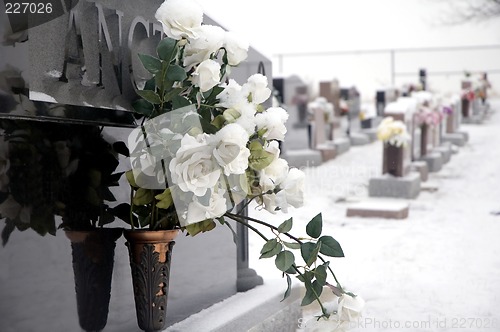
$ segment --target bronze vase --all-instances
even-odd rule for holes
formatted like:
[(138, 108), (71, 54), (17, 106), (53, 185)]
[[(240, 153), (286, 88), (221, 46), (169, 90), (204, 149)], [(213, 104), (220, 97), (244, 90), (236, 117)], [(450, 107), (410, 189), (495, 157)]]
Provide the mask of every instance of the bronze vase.
[(72, 231), (66, 230), (65, 233), (71, 242), (75, 283), (75, 290), (76, 294), (79, 323), (82, 329), (86, 331), (101, 331), (106, 326), (109, 308), (112, 275), (114, 262), (114, 250), (116, 245), (116, 241), (121, 235), (123, 230), (120, 228), (100, 228), (95, 230), (85, 231)]
[(174, 240), (180, 231), (176, 230), (163, 230), (159, 231), (139, 230), (125, 230), (124, 234), (129, 252), (137, 320), (139, 328), (148, 332), (163, 330), (165, 328), (168, 293), (170, 277), (170, 268), (172, 249), (175, 243)]

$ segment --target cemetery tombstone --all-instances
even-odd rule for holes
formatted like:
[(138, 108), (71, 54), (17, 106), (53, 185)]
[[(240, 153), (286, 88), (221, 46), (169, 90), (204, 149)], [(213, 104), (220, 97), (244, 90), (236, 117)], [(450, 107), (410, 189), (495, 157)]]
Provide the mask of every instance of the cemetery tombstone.
[[(385, 145), (383, 151), (383, 155), (382, 176), (371, 178), (369, 182), (369, 196), (374, 197), (388, 197), (412, 199), (417, 197), (420, 191), (421, 179), (419, 173), (411, 172), (411, 135), (410, 140), (407, 144), (403, 144), (400, 148), (396, 148)], [(388, 104), (385, 109), (384, 116), (391, 117), (395, 120), (403, 122), (406, 126), (407, 133), (411, 133), (413, 119), (414, 109), (409, 106), (409, 101), (403, 100)]]
[(317, 100), (308, 104), (309, 111), (313, 116), (313, 138), (312, 142), (314, 149), (320, 151), (323, 161), (326, 161), (335, 158), (336, 154), (336, 148), (332, 141), (327, 139), (327, 129), (325, 123), (325, 113), (326, 101)]
[[(74, 8), (56, 19), (29, 29), (29, 39), (12, 47), (1, 46), (0, 71), (8, 64), (13, 64), (25, 73), (29, 73), (29, 98), (34, 102), (60, 103), (57, 107), (47, 106), (47, 114), (2, 114), (2, 117), (17, 118), (32, 117), (34, 121), (48, 120), (56, 122), (79, 123), (108, 126), (103, 131), (116, 140), (126, 141), (130, 128), (136, 126), (130, 113), (132, 101), (137, 98), (136, 90), (148, 77), (137, 56), (138, 52), (152, 54), (161, 37), (162, 25), (153, 17), (162, 0), (143, 1), (96, 0), (92, 1), (79, 1)], [(167, 320), (169, 326), (236, 293), (239, 276), (245, 278), (245, 291), (259, 283), (259, 277), (255, 276), (248, 280), (248, 245), (240, 243), (237, 249), (233, 243), (232, 234), (222, 227), (197, 238), (179, 236), (176, 240), (176, 248), (172, 263)], [(2, 291), (2, 298), (10, 307), (1, 306), (2, 326), (8, 326), (18, 330), (31, 330), (39, 328), (56, 331), (62, 326), (70, 332), (78, 329), (75, 305), (61, 298), (74, 300), (74, 294), (59, 294), (52, 296), (39, 284), (30, 285), (22, 279), (4, 281), (4, 289), (24, 289), (15, 293)], [(61, 269), (61, 276), (56, 280), (58, 284), (73, 292), (72, 281), (66, 281), (68, 267), (60, 252), (68, 251), (69, 243), (59, 232), (55, 238), (43, 238), (26, 233), (23, 238), (26, 243), (11, 241), (9, 251), (13, 256), (0, 263), (15, 275), (31, 275), (32, 267), (14, 263), (26, 253), (23, 249), (28, 242), (33, 247), (45, 248), (46, 260), (37, 261), (37, 279), (46, 281), (54, 274), (52, 270)], [(107, 331), (131, 330), (136, 326), (127, 251), (122, 242), (117, 245), (114, 261), (122, 263), (115, 264), (115, 274), (121, 277), (114, 280), (110, 311), (116, 313), (115, 320), (106, 326)], [(271, 61), (251, 47), (246, 61), (232, 71), (232, 77), (241, 84), (251, 75), (257, 72), (259, 64), (263, 63), (270, 81)], [(30, 309), (25, 321), (19, 323), (12, 311), (27, 312), (25, 304), (30, 303), (38, 295), (43, 295), (43, 305), (35, 311)], [(52, 325), (40, 327), (38, 323), (53, 314), (53, 307), (57, 307), (59, 318)], [(123, 182), (119, 192), (128, 192), (128, 184)], [(212, 19), (205, 17), (205, 23), (218, 25)], [(0, 27), (0, 36), (7, 35), (4, 27)], [(0, 12), (2, 22), (7, 22), (5, 14)], [(217, 247), (216, 252), (205, 249)], [(128, 201), (128, 194), (121, 199)], [(121, 228), (127, 225), (117, 223)]]
[(354, 85), (353, 87), (347, 89), (348, 121), (348, 134), (350, 141), (350, 145), (362, 145), (370, 143), (369, 136), (361, 130), (361, 121), (360, 117), (361, 113), (361, 98), (359, 92)]
[(342, 103), (347, 102), (341, 98), (341, 90), (336, 79), (330, 82), (320, 82), (320, 91), (319, 95), (324, 98), (333, 105), (335, 117), (332, 122), (332, 131), (331, 138), (335, 147), (337, 156), (350, 150), (350, 141), (348, 137), (347, 138), (348, 122), (347, 117), (341, 116)]
[(466, 133), (459, 131), (459, 126), (461, 122), (462, 114), (461, 108), (462, 104), (460, 95), (454, 95), (450, 97), (449, 102), (450, 111), (446, 120), (446, 133), (442, 137), (442, 142), (448, 142), (456, 146), (461, 147), (465, 145), (467, 136)]

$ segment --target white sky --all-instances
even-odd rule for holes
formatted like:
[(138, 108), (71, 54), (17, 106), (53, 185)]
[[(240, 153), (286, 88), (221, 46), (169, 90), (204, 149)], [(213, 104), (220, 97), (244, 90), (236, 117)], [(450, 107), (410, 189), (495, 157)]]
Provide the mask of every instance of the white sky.
[[(198, 0), (204, 9), (205, 13), (230, 30), (236, 31), (247, 37), (253, 47), (274, 60), (274, 76), (297, 74), (307, 80), (320, 80), (340, 76), (345, 82), (357, 79), (355, 74), (351, 79), (340, 73), (343, 68), (333, 67), (326, 74), (329, 65), (334, 62), (342, 62), (337, 58), (296, 58), (293, 63), (285, 64), (284, 69), (280, 74), (275, 55), (279, 53), (394, 48), (500, 44), (500, 18), (480, 23), (470, 23), (452, 26), (441, 24), (450, 9), (450, 1), (430, 0), (312, 0), (305, 1), (291, 0), (254, 0), (247, 2), (220, 0)], [(467, 53), (452, 55), (437, 60), (436, 64), (427, 63), (421, 58), (406, 59), (398, 55), (396, 72), (412, 72), (424, 64), (430, 70), (475, 70), (500, 69), (500, 48), (492, 53), (471, 54)], [(372, 74), (378, 76), (375, 81), (365, 86), (371, 90), (376, 85), (390, 85), (389, 75)], [(384, 67), (384, 73), (387, 72), (388, 60), (378, 60), (372, 63), (372, 67)], [(500, 74), (489, 75), (495, 86), (500, 87)], [(452, 65), (447, 63), (449, 57), (459, 58), (462, 62)], [(403, 63), (410, 63), (416, 67), (407, 66)]]

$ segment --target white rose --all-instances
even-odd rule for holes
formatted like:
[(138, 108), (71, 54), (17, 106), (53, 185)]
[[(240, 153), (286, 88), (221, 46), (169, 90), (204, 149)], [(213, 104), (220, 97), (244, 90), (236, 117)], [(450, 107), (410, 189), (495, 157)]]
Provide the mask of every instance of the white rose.
[(268, 81), (267, 77), (261, 74), (254, 74), (248, 78), (247, 82), (242, 87), (247, 96), (250, 95), (252, 103), (256, 104), (260, 104), (266, 101), (271, 95), (271, 91), (268, 87)]
[(228, 64), (231, 66), (236, 66), (247, 58), (249, 46), (248, 42), (244, 40), (233, 32), (226, 32), (225, 37), (225, 41), (224, 46), (226, 50), (227, 54)]
[(219, 99), (219, 103), (216, 105), (219, 106), (224, 107), (229, 109), (233, 108), (235, 109), (239, 109), (248, 103), (248, 101), (242, 90), (242, 88), (234, 79), (230, 79), (228, 83), (224, 87), (223, 91), (217, 95), (217, 99)]
[(216, 145), (213, 152), (215, 158), (224, 171), (224, 175), (237, 174), (243, 174), (248, 167), (248, 158), (250, 155), (250, 150), (246, 147), (249, 137), (248, 133), (246, 132), (244, 128), (237, 124), (228, 124), (216, 133), (215, 137)]
[(255, 116), (256, 110), (252, 105), (248, 104), (240, 108), (240, 117), (237, 118), (235, 122), (237, 124), (244, 128), (246, 132), (250, 135), (253, 135), (255, 132), (255, 126), (256, 128)]
[(220, 176), (220, 169), (217, 164), (212, 158), (212, 153), (213, 147), (207, 144), (207, 134), (201, 134), (195, 137), (186, 134), (181, 141), (181, 146), (177, 152), (175, 158), (172, 159), (169, 165), (169, 169), (171, 173), (173, 183), (178, 185), (181, 190), (185, 192), (191, 192), (197, 196), (204, 196), (209, 188), (213, 188), (217, 182)]
[(263, 205), (265, 210), (266, 210), (271, 213), (276, 214), (277, 209), (278, 207), (277, 198), (276, 194), (272, 193), (273, 194), (267, 194), (262, 196), (262, 200), (261, 202)]
[(194, 66), (203, 61), (209, 59), (211, 55), (220, 49), (223, 45), (225, 32), (220, 26), (207, 25), (203, 25), (197, 30), (198, 34), (198, 38), (189, 42), (186, 46), (184, 52), (184, 65), (189, 71)]
[(278, 158), (280, 154), (279, 143), (276, 141), (267, 141), (265, 145), (264, 146), (264, 150), (272, 154), (276, 160)]
[(181, 223), (183, 227), (184, 226), (202, 221), (208, 219), (217, 218), (221, 216), (226, 212), (227, 208), (226, 203), (226, 199), (224, 196), (225, 190), (221, 190), (217, 193), (212, 191), (208, 200), (208, 205), (203, 205), (195, 195), (192, 202), (189, 205), (187, 211), (187, 217), (185, 221)]
[(163, 29), (166, 35), (172, 39), (179, 40), (183, 38), (195, 39), (198, 37), (196, 30), (201, 27), (203, 17), (203, 13), (202, 9), (198, 3), (192, 0), (165, 0), (155, 13), (155, 18), (162, 23)]
[(349, 295), (344, 293), (340, 297), (338, 301), (338, 306), (337, 313), (339, 321), (354, 321), (361, 317), (362, 310), (365, 303), (363, 299), (359, 296), (353, 297)]
[(277, 203), (283, 211), (283, 212), (288, 213), (288, 206), (290, 205), (296, 208), (303, 206), (304, 200), (304, 185), (305, 175), (302, 171), (295, 168), (291, 168), (289, 172), (287, 177), (281, 182), (279, 186), (281, 190), (277, 194)]
[(199, 87), (201, 92), (205, 92), (209, 90), (215, 86), (220, 83), (220, 71), (221, 67), (219, 63), (213, 60), (209, 59), (200, 63), (196, 68), (195, 72), (192, 74), (193, 78), (193, 84)]
[(260, 113), (255, 116), (255, 120), (258, 130), (265, 129), (266, 131), (263, 135), (264, 138), (270, 140), (276, 139), (277, 140), (284, 140), (285, 135), (287, 131), (285, 124), (287, 120), (289, 115), (283, 108), (277, 107), (271, 107), (264, 112)]
[(287, 161), (281, 158), (277, 158), (270, 164), (265, 168), (259, 172), (259, 184), (262, 189), (263, 193), (274, 190), (286, 177), (289, 171), (289, 167)]

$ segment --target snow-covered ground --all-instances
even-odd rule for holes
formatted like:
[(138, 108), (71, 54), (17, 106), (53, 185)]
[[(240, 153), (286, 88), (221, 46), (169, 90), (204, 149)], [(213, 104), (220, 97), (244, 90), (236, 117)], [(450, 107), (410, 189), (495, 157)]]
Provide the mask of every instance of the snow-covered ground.
[[(363, 317), (352, 331), (500, 331), (500, 214), (494, 214), (500, 212), (500, 111), (496, 113), (482, 125), (462, 125), (461, 130), (469, 132), (470, 139), (440, 172), (431, 174), (425, 187), (438, 189), (422, 191), (417, 199), (411, 200), (409, 218), (404, 220), (354, 218), (345, 216), (346, 208), (351, 202), (366, 200), (368, 179), (381, 171), (381, 142), (376, 142), (362, 147), (354, 147), (347, 153), (318, 167), (306, 169), (306, 205), (285, 215), (281, 213), (274, 215), (250, 208), (250, 215), (277, 225), (292, 215), (295, 223), (292, 233), (305, 235), (305, 224), (320, 211), (323, 215), (323, 232), (334, 236), (343, 247), (345, 258), (333, 259), (331, 264), (344, 288), (363, 297), (366, 302)], [(257, 236), (250, 234), (250, 264), (266, 280), (282, 278), (274, 265), (274, 259), (258, 260), (258, 253), (264, 242)], [(491, 101), (493, 110), (500, 110), (500, 100)], [(283, 292), (287, 283), (283, 278)]]

